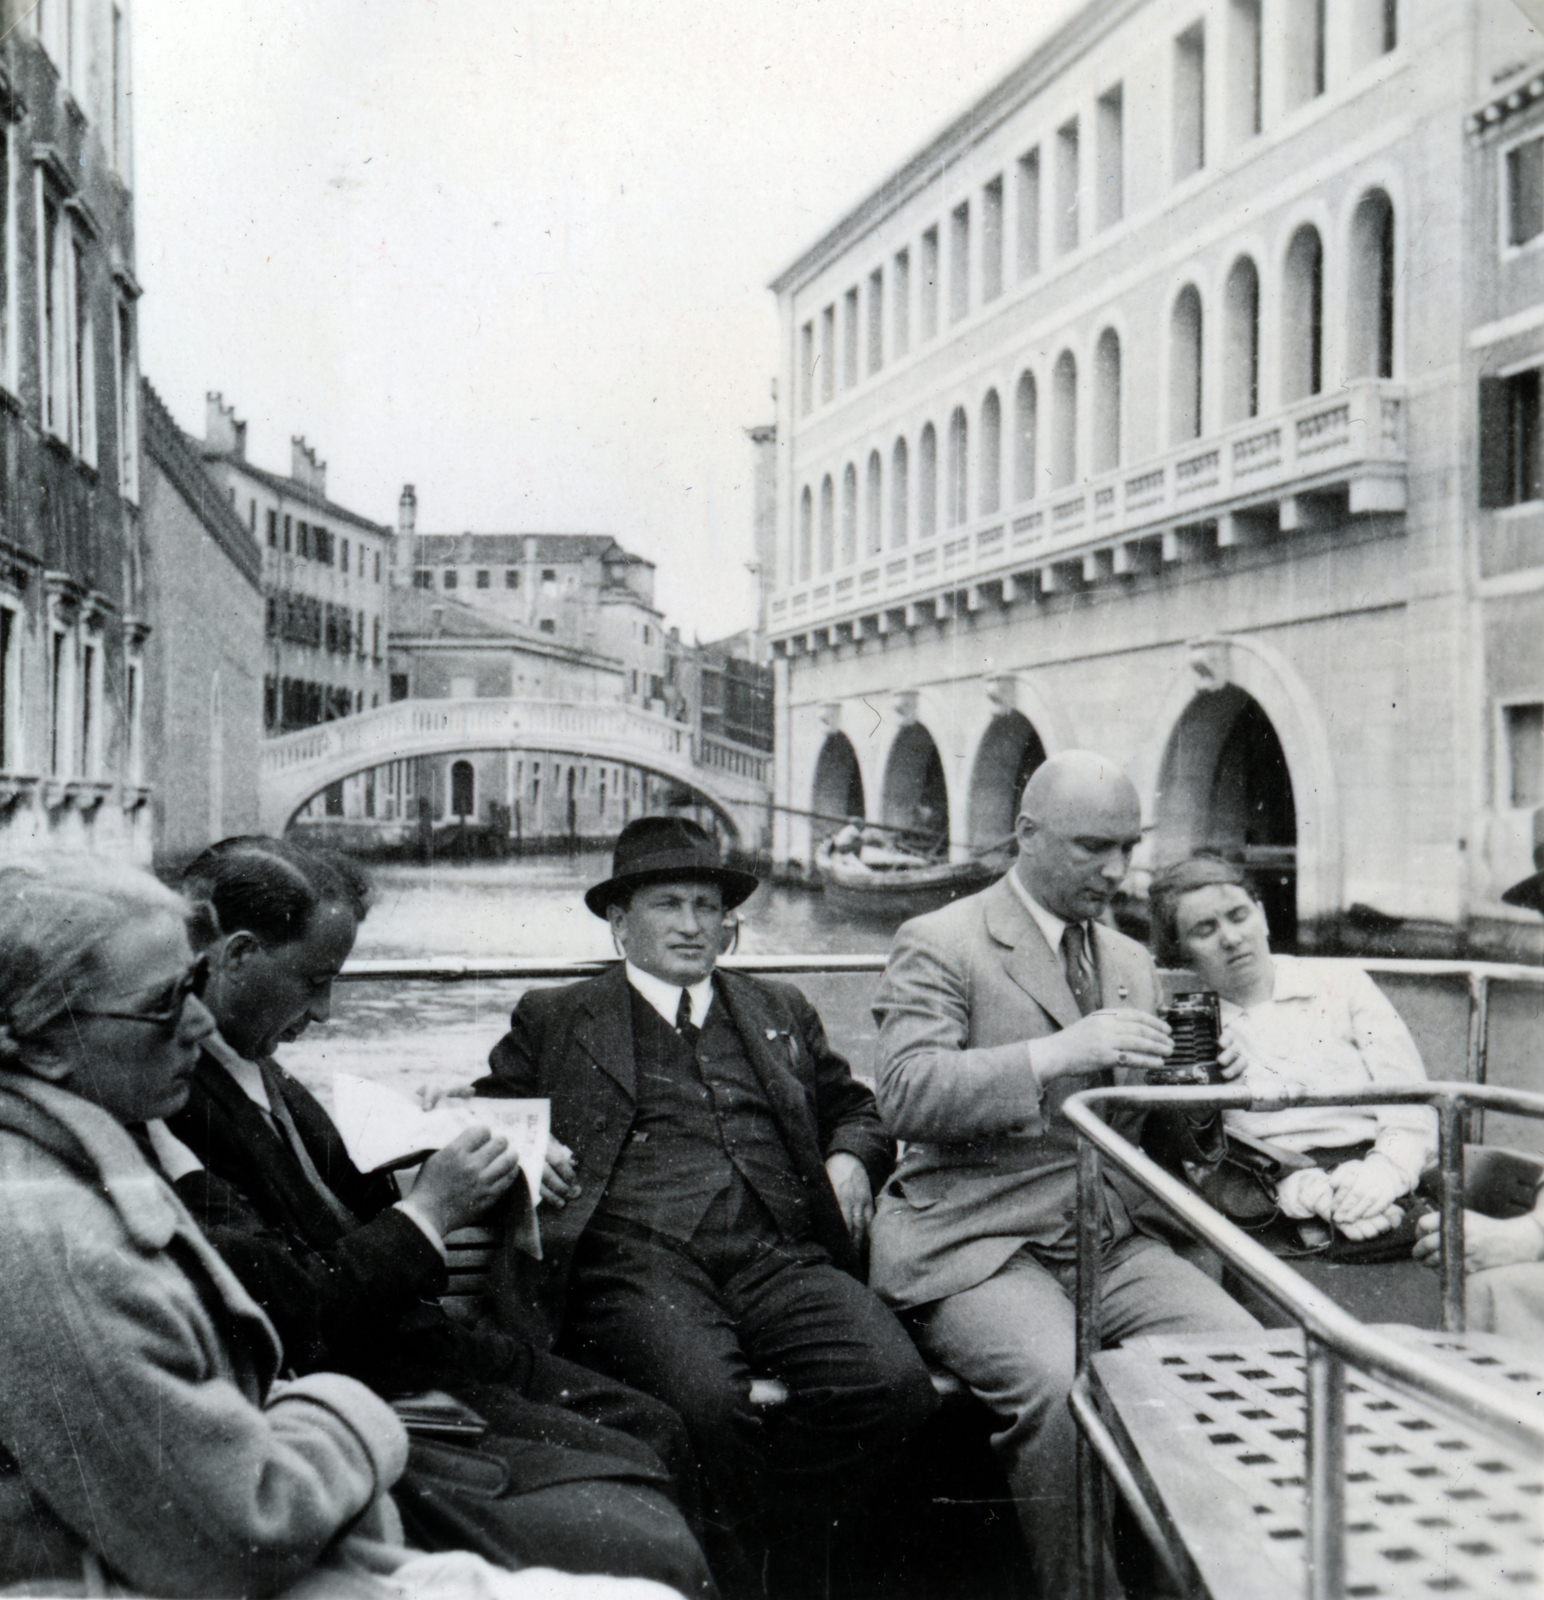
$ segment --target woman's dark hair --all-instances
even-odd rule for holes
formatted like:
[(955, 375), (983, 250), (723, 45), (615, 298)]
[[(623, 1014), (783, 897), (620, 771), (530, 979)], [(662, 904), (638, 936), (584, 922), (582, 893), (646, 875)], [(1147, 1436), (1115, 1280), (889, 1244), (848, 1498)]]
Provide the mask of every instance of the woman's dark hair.
[(210, 847), (185, 870), (183, 890), (190, 900), (208, 902), (213, 908), (223, 935), (246, 930), (268, 945), (286, 945), (305, 937), (317, 907), (339, 903), (350, 909), (356, 921), (364, 919), (371, 898), (368, 878), (356, 864), (340, 855), (270, 837), (250, 836), (225, 839)]
[(1156, 959), (1161, 966), (1182, 966), (1186, 961), (1179, 944), (1176, 916), (1178, 903), (1187, 894), (1212, 885), (1230, 885), (1240, 888), (1253, 900), (1258, 900), (1240, 864), (1212, 851), (1198, 851), (1189, 858), (1161, 869), (1150, 882), (1148, 893)]

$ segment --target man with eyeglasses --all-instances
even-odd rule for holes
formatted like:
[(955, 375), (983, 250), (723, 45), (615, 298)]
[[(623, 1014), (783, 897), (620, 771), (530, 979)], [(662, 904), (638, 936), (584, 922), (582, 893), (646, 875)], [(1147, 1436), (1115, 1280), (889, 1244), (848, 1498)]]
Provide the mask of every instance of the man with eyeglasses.
[[(860, 1277), (873, 1193), (894, 1161), (871, 1095), (828, 1044), (818, 1014), (797, 988), (719, 969), (727, 914), (755, 892), (756, 877), (723, 866), (707, 832), (686, 819), (647, 817), (628, 824), (617, 840), (612, 877), (588, 890), (586, 906), (608, 920), (625, 959), (605, 975), (566, 987), (531, 990), (521, 1000), (477, 1093), (551, 1097), (553, 1137), (563, 1146), (544, 1185), (541, 1263), (512, 1254), (515, 1283), (502, 1308), (518, 1330), (665, 1401), (684, 1416), (703, 1467), (710, 1560), (727, 1594), (766, 1593), (787, 1600), (824, 1592), (829, 1530), (872, 1491), (901, 1440), (935, 1409), (936, 1397), (913, 1343)], [(767, 1411), (751, 1395), (755, 1376), (780, 1379), (787, 1397)]]
[[(878, 1098), (890, 1132), (906, 1142), (905, 1155), (879, 1200), (872, 1228), (871, 1283), (908, 1318), (922, 1347), (960, 1377), (1002, 1420), (992, 1439), (1008, 1477), (1042, 1596), (1076, 1593), (1075, 1431), (1067, 1400), (1075, 1372), (1076, 1136), (1059, 1109), (1078, 1090), (1141, 1079), (1173, 1052), (1149, 953), (1102, 921), (1143, 834), (1137, 792), (1115, 763), (1088, 751), (1067, 751), (1041, 764), (1025, 787), (1016, 822), (1019, 857), (1009, 874), (986, 890), (903, 925), (896, 937), (874, 1007), (880, 1031)], [(1212, 1281), (1153, 1236), (1138, 1187), (1107, 1168), (1100, 1199), (1102, 1330), (1107, 1345), (1138, 1335), (1252, 1329), (1258, 1324)], [(1111, 1119), (1126, 1138), (1140, 1139), (1141, 1117), (1128, 1112)]]

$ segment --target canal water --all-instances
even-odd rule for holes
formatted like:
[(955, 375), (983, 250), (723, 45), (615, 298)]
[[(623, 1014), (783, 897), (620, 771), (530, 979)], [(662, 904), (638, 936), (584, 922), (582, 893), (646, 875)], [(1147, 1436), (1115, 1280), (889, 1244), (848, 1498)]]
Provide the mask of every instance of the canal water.
[[(583, 906), (584, 889), (609, 875), (610, 853), (599, 852), (567, 859), (541, 858), (509, 862), (375, 867), (371, 872), (375, 895), (354, 950), (356, 958), (424, 959), (527, 957), (560, 960), (604, 959), (615, 955), (607, 925)], [(485, 1070), (488, 1051), (507, 1026), (509, 1012), (527, 984), (504, 980), (493, 982), (343, 982), (334, 987), (332, 1020), (280, 1050), (280, 1060), (328, 1103), (333, 1072), (349, 1072), (406, 1087), (425, 1081), (465, 1082)], [(766, 884), (740, 909), (742, 953), (885, 953), (891, 930), (834, 917), (818, 892)], [(861, 1072), (870, 1053), (862, 1005), (841, 1008), (853, 1019), (832, 1029)], [(804, 985), (819, 1006), (823, 984)]]

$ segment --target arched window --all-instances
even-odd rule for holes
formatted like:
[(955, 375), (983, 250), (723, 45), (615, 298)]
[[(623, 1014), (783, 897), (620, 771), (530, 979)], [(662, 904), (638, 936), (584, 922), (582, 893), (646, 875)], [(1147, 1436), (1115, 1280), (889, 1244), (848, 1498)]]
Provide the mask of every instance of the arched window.
[(869, 555), (878, 553), (882, 546), (882, 464), (878, 450), (872, 450), (868, 459), (866, 489), (864, 554)]
[(907, 543), (909, 514), (908, 495), (909, 450), (905, 437), (897, 437), (892, 453), (891, 496), (891, 531), (890, 540), (892, 548), (902, 547)]
[(1118, 336), (1113, 328), (1105, 328), (1097, 341), (1094, 358), (1093, 430), (1091, 444), (1092, 469), (1096, 474), (1111, 470), (1120, 463), (1121, 425), (1121, 350)]
[(1170, 437), (1174, 445), (1201, 437), (1202, 429), (1202, 308), (1199, 294), (1194, 285), (1186, 285), (1175, 299), (1171, 315), (1170, 344)]
[(454, 762), (450, 771), (450, 808), (453, 815), (459, 818), (475, 815), (475, 775), (472, 763), (463, 759)]
[(1393, 376), (1394, 285), (1394, 212), (1386, 192), (1375, 188), (1362, 198), (1353, 217), (1350, 244), (1347, 343), (1349, 378)]
[(1051, 462), (1052, 488), (1061, 488), (1071, 484), (1076, 478), (1077, 380), (1076, 362), (1070, 350), (1064, 350), (1058, 358), (1053, 371)]
[(967, 478), (968, 423), (963, 407), (956, 407), (951, 414), (949, 425), (946, 488), (946, 527), (955, 527), (968, 519)]
[(855, 562), (857, 555), (857, 476), (854, 464), (849, 462), (844, 469), (843, 478), (841, 518), (841, 559), (844, 565)]
[(813, 496), (807, 484), (803, 489), (800, 501), (796, 575), (796, 581), (806, 581), (811, 577), (813, 537)]
[(835, 556), (834, 491), (831, 477), (828, 473), (823, 479), (820, 492), (819, 573), (824, 574), (832, 571)]
[(928, 423), (923, 428), (919, 442), (918, 503), (918, 541), (933, 537), (937, 530), (937, 453), (936, 434), (932, 424)]
[(1321, 239), (1314, 226), (1304, 225), (1294, 235), (1286, 255), (1282, 299), (1282, 400), (1288, 403), (1322, 392), (1323, 321), (1323, 265)]
[(1014, 497), (1017, 502), (1031, 498), (1036, 494), (1037, 402), (1037, 388), (1034, 375), (1026, 369), (1018, 381), (1015, 396), (1014, 472)]
[(1224, 292), (1223, 372), (1222, 377), (1222, 420), (1225, 426), (1258, 415), (1259, 361), (1259, 287), (1257, 270), (1252, 260), (1245, 256), (1239, 258), (1229, 273)]
[(1001, 409), (996, 389), (989, 391), (982, 404), (979, 470), (980, 486), (980, 510), (982, 514), (993, 514), (1000, 508), (1001, 494)]

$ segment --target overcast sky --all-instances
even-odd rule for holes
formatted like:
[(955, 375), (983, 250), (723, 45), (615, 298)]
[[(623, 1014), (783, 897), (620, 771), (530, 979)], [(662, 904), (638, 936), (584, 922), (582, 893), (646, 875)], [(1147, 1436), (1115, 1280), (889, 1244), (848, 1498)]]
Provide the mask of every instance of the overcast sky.
[(939, 127), (1008, 71), (1069, 8), (1068, 0), (972, 0), (962, 9), (911, 0), (479, 0), (135, 0), (136, 187), (143, 368), (185, 428), (202, 433), (205, 391), (220, 389), (248, 421), (251, 459), (288, 472), (290, 435), (304, 433), (328, 463), (330, 496), (367, 516), (390, 522), (403, 481), (417, 485), (421, 531), (606, 531), (658, 564), (657, 598), (669, 620), (710, 639), (751, 620), (749, 450), (742, 427), (772, 418), (769, 384), (778, 367), (775, 303), (765, 283)]

